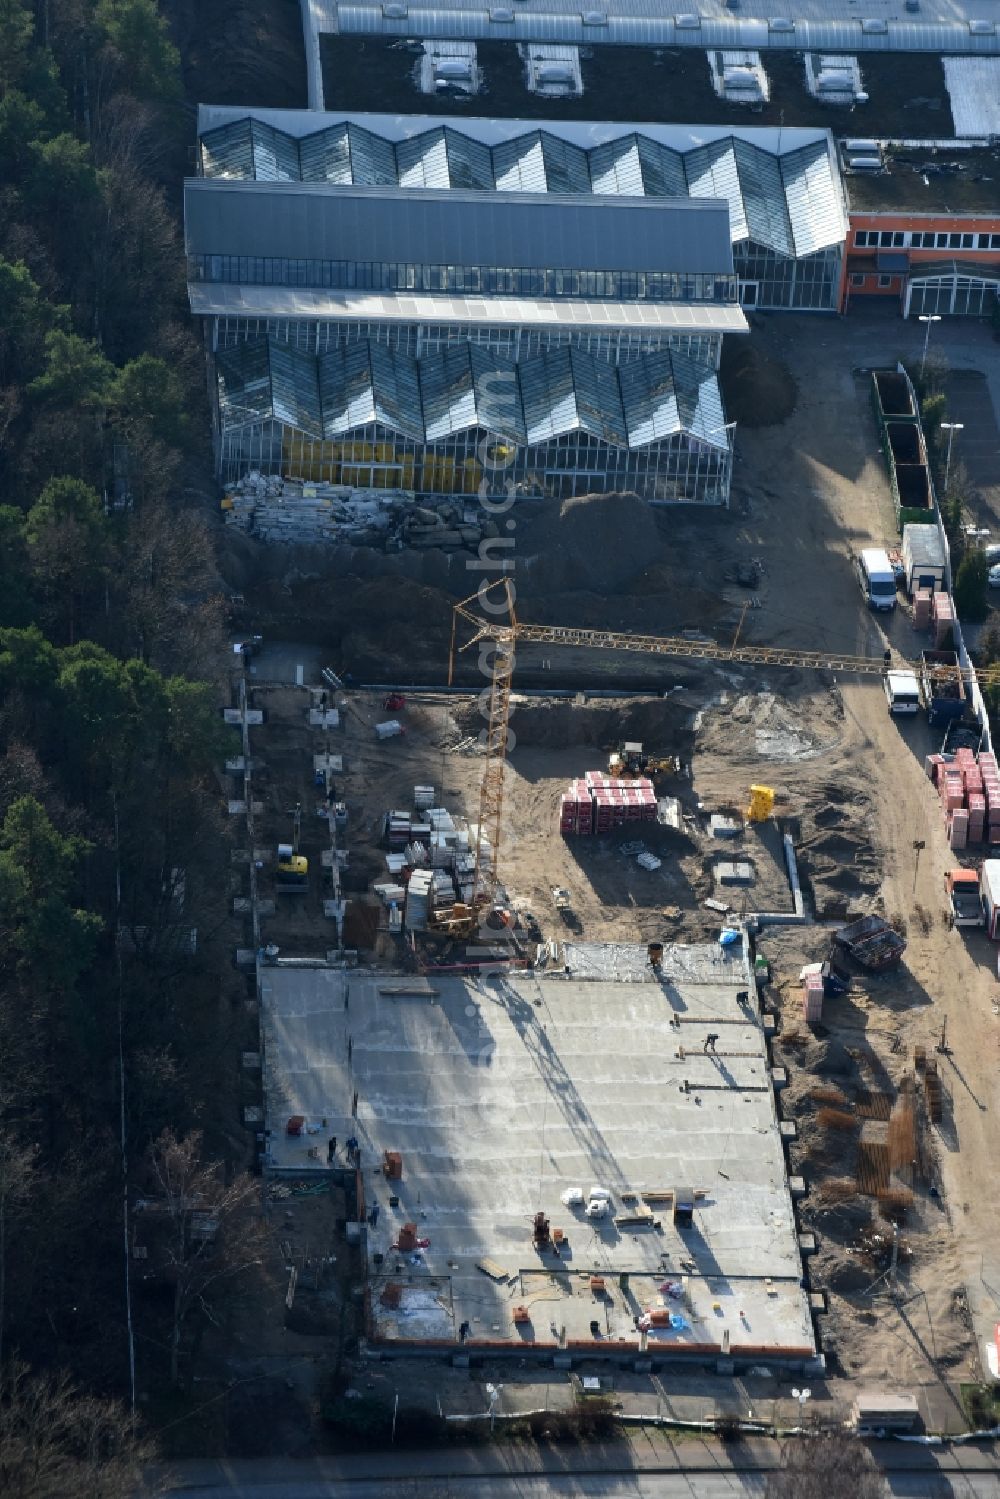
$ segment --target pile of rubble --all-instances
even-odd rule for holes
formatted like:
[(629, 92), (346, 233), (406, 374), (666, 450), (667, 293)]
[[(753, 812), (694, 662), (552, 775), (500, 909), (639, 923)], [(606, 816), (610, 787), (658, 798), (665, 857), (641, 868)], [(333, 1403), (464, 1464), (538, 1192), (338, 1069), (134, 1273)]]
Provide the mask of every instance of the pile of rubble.
[(227, 523), (263, 540), (301, 544), (338, 542), (390, 551), (437, 548), (444, 550), (476, 549), (484, 536), (497, 533), (474, 500), (462, 498), (419, 502), (413, 491), (364, 489), (339, 485), (297, 482), (251, 471), (228, 490), (221, 504)]

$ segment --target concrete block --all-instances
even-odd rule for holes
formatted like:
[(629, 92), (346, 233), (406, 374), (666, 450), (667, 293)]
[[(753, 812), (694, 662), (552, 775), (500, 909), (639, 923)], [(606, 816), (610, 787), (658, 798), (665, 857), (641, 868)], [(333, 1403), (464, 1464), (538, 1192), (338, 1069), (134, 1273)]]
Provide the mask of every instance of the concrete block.
[(729, 1376), (735, 1373), (735, 1360), (728, 1357), (721, 1357), (716, 1360), (715, 1368), (715, 1372), (719, 1375)]
[(716, 883), (723, 886), (752, 886), (755, 882), (755, 873), (752, 865), (747, 861), (724, 861), (715, 865), (714, 872)]
[(719, 839), (731, 839), (737, 837), (742, 831), (742, 823), (737, 819), (720, 814), (712, 814), (709, 821), (709, 830), (712, 837)]
[(786, 1086), (788, 1081), (788, 1077), (787, 1070), (781, 1066), (776, 1066), (771, 1068), (770, 1073), (772, 1085), (776, 1091)]
[(782, 1139), (788, 1141), (797, 1139), (798, 1135), (797, 1126), (794, 1120), (783, 1120), (779, 1122), (779, 1128)]
[(812, 1232), (807, 1231), (798, 1234), (798, 1241), (800, 1252), (803, 1256), (815, 1253), (818, 1247), (816, 1237)]
[(564, 1353), (560, 1353), (553, 1356), (553, 1368), (565, 1370), (572, 1370), (573, 1362), (572, 1354)]
[(812, 1358), (804, 1361), (802, 1367), (803, 1373), (807, 1374), (814, 1377), (820, 1377), (826, 1374), (827, 1370), (825, 1355), (821, 1353)]
[(230, 799), (228, 802), (228, 811), (229, 815), (244, 815), (246, 812), (247, 804), (245, 800), (239, 799)]
[(269, 916), (274, 914), (276, 907), (274, 899), (260, 899), (257, 904), (258, 916)]
[(257, 1125), (263, 1123), (263, 1108), (258, 1105), (245, 1105), (243, 1109), (243, 1123), (246, 1125)]
[(242, 1067), (246, 1070), (259, 1070), (261, 1066), (261, 1054), (257, 1051), (243, 1051), (241, 1059)]
[(235, 954), (235, 963), (237, 968), (244, 969), (254, 969), (256, 961), (256, 951), (252, 948), (247, 949), (241, 948), (237, 948)]
[(470, 1355), (466, 1354), (453, 1354), (451, 1364), (453, 1368), (462, 1369), (469, 1369), (471, 1365)]
[(790, 1194), (793, 1200), (798, 1200), (807, 1196), (807, 1185), (804, 1177), (800, 1175), (791, 1175), (788, 1179)]

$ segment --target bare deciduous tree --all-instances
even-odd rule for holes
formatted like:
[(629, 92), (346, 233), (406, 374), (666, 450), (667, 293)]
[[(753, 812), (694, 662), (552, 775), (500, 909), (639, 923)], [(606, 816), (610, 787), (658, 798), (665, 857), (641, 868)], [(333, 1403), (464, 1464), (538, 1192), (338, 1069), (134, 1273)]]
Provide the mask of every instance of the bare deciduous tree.
[(887, 1491), (882, 1473), (868, 1449), (858, 1438), (842, 1433), (828, 1433), (812, 1437), (803, 1437), (787, 1443), (783, 1451), (781, 1470), (769, 1474), (765, 1491), (766, 1499), (884, 1499)]
[(260, 1262), (266, 1234), (263, 1218), (255, 1211), (259, 1187), (246, 1172), (226, 1183), (221, 1165), (201, 1159), (202, 1135), (195, 1131), (180, 1139), (170, 1130), (164, 1130), (149, 1151), (149, 1161), (157, 1192), (156, 1208), (166, 1216), (168, 1226), (159, 1248), (162, 1266), (174, 1286), (170, 1372), (172, 1384), (179, 1383), (179, 1367), (184, 1329), (196, 1310), (215, 1323), (217, 1304), (238, 1277)]
[[(156, 1456), (155, 1448), (123, 1406), (116, 1402), (82, 1394), (65, 1376), (50, 1378), (33, 1375), (24, 1364), (14, 1363), (0, 1382), (0, 1493), (21, 1499), (129, 1499), (138, 1492), (143, 1470)], [(164, 1486), (146, 1477), (142, 1493), (161, 1493)]]
[(6, 1311), (7, 1261), (7, 1244), (8, 1232), (15, 1215), (29, 1194), (34, 1173), (37, 1146), (24, 1146), (10, 1130), (0, 1126), (0, 1370), (3, 1366), (4, 1338)]

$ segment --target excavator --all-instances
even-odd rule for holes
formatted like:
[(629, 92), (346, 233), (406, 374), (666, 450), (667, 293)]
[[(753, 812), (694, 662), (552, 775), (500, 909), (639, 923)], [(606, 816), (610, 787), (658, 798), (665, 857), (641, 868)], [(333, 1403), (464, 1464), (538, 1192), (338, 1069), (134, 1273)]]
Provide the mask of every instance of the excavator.
[(275, 873), (275, 888), (280, 893), (304, 893), (308, 886), (308, 859), (299, 853), (301, 828), (301, 803), (297, 803), (291, 814), (293, 819), (293, 837), (291, 843), (279, 843), (277, 850), (277, 861)]
[(609, 755), (607, 767), (609, 775), (622, 779), (630, 780), (648, 777), (655, 780), (660, 777), (679, 774), (680, 764), (676, 757), (657, 758), (646, 754), (642, 742), (623, 741)]

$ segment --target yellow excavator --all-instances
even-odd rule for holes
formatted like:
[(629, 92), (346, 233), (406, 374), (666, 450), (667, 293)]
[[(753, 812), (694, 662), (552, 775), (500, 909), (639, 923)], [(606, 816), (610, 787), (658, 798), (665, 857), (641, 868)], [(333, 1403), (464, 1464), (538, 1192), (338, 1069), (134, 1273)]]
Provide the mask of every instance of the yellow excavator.
[(302, 893), (308, 888), (308, 859), (299, 853), (301, 828), (301, 803), (297, 803), (292, 813), (293, 821), (293, 837), (291, 843), (279, 843), (277, 850), (277, 862), (275, 874), (275, 890), (286, 893)]

